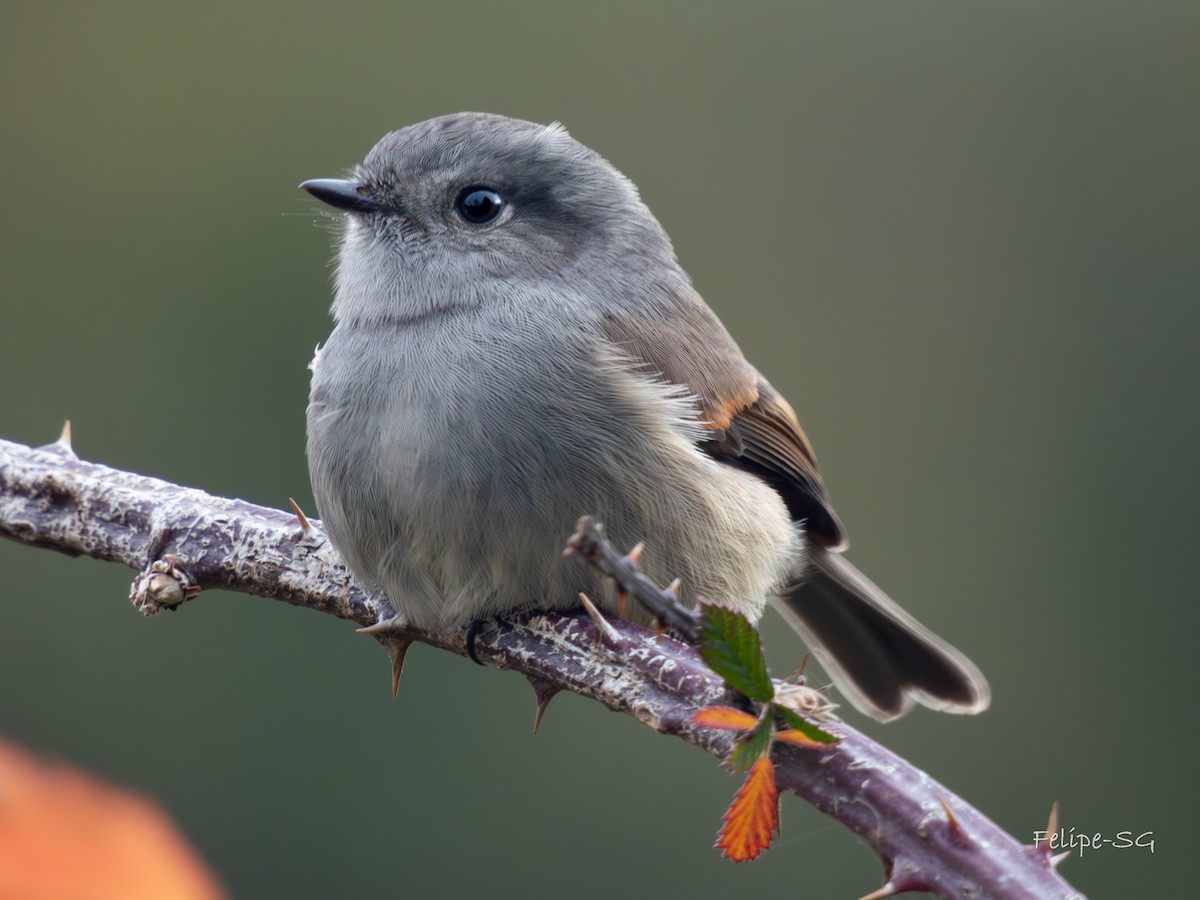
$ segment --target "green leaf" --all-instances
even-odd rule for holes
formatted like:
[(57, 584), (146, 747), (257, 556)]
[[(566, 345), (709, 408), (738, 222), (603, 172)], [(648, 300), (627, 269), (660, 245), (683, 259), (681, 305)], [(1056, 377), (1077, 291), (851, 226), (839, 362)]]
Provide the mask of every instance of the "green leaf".
[(781, 717), (789, 726), (801, 732), (810, 738), (821, 743), (828, 744), (838, 743), (838, 738), (831, 734), (821, 729), (792, 710), (777, 704), (772, 704), (772, 711)]
[(726, 761), (729, 766), (739, 771), (745, 771), (750, 769), (758, 759), (766, 755), (768, 751), (773, 730), (770, 716), (765, 716), (748, 735), (734, 747)]
[(703, 603), (701, 607), (699, 645), (700, 653), (710, 668), (733, 688), (752, 700), (765, 703), (774, 697), (774, 689), (767, 671), (757, 630), (744, 615), (722, 605)]

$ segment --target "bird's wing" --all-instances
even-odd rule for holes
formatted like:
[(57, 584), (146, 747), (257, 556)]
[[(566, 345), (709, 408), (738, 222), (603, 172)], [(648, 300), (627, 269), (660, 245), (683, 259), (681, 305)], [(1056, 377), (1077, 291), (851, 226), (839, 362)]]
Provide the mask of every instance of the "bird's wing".
[(779, 492), (794, 519), (804, 522), (807, 535), (831, 552), (844, 550), (848, 542), (823, 484), (814, 451), (789, 404), (748, 362), (716, 316), (696, 297), (694, 302), (680, 304), (668, 315), (632, 316), (626, 312), (603, 319), (606, 337), (641, 370), (687, 389), (699, 406), (700, 423), (708, 434), (700, 447), (717, 460), (739, 466), (763, 478)]

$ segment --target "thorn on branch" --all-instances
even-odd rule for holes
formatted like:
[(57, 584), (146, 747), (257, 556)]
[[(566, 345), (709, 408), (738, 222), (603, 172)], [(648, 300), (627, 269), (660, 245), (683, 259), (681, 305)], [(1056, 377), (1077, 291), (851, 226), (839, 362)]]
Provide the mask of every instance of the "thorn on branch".
[(940, 797), (938, 799), (947, 817), (948, 834), (957, 847), (968, 848), (974, 846), (974, 842), (961, 825), (958, 819), (944, 798)]
[(312, 525), (294, 498), (289, 497), (289, 502), (293, 511), (299, 522), (303, 533), (307, 534), (312, 529)]
[(405, 621), (400, 615), (394, 615), (368, 626), (357, 628), (356, 632), (372, 636), (378, 641), (388, 654), (392, 669), (392, 696), (394, 700), (397, 696), (406, 654), (413, 641), (404, 631)]
[(78, 459), (77, 455), (74, 451), (72, 445), (72, 433), (70, 419), (64, 421), (59, 437), (54, 442), (37, 448), (40, 450), (59, 454), (74, 459)]
[(596, 625), (600, 633), (601, 642), (611, 647), (615, 647), (620, 642), (620, 636), (603, 616), (590, 598), (585, 593), (579, 592), (579, 598), (586, 611)]
[(527, 678), (534, 691), (537, 704), (533, 729), (535, 735), (538, 731), (545, 712), (550, 702), (562, 689), (543, 679), (528, 674)]
[(938, 799), (946, 814), (948, 823), (952, 829), (962, 829), (952, 810), (944, 798), (939, 797)]
[(411, 645), (411, 640), (393, 636), (377, 638), (384, 647), (388, 654), (392, 670), (392, 680), (391, 687), (393, 700), (397, 697), (407, 651)]
[[(1053, 801), (1047, 824), (1045, 834), (1049, 836), (1055, 835), (1058, 831), (1059, 814), (1058, 801)], [(1039, 844), (1037, 848), (1047, 855), (1051, 854), (1051, 841), (1047, 840), (1043, 844)]]
[(71, 421), (68, 419), (64, 421), (59, 437), (51, 447), (74, 458), (78, 458), (73, 449), (72, 444), (72, 436)]
[(355, 632), (375, 636), (394, 634), (400, 632), (404, 632), (407, 624), (403, 617), (397, 615), (379, 620), (371, 625), (358, 628)]
[(894, 882), (889, 881), (878, 889), (863, 897), (859, 900), (883, 900), (888, 897), (898, 894), (900, 890)]
[(1045, 832), (1047, 839), (1040, 842), (1035, 842), (1035, 850), (1047, 856), (1050, 866), (1055, 869), (1066, 859), (1071, 855), (1070, 849), (1051, 856), (1054, 837), (1059, 831), (1059, 802), (1053, 801)]

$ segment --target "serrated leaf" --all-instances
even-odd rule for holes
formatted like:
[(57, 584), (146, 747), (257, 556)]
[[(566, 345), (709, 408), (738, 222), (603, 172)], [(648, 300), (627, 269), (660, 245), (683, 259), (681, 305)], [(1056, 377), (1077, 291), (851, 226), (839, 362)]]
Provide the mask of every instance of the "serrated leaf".
[(761, 702), (770, 701), (774, 696), (774, 691), (762, 652), (759, 635), (753, 624), (742, 614), (722, 605), (701, 604), (699, 651), (710, 668), (733, 688), (749, 698)]
[(757, 760), (767, 755), (772, 737), (773, 727), (769, 717), (765, 717), (757, 726), (753, 732), (740, 741), (731, 752), (726, 761), (729, 766), (740, 771), (749, 770)]
[[(835, 736), (821, 729), (792, 710), (777, 704), (772, 704), (772, 709), (774, 713), (782, 717), (786, 723), (816, 744), (827, 745), (837, 743), (839, 739)], [(790, 743), (801, 743), (800, 741), (792, 740), (782, 737), (785, 732), (777, 733), (777, 737)]]
[(689, 721), (697, 725), (713, 728), (732, 730), (748, 730), (755, 727), (758, 722), (757, 718), (750, 714), (734, 708), (725, 706), (710, 706), (698, 710), (689, 717)]
[(747, 778), (735, 796), (731, 805), (723, 817), (724, 823), (715, 846), (722, 850), (723, 856), (737, 862), (753, 860), (770, 845), (774, 833), (779, 829), (779, 811), (778, 792), (771, 763), (763, 756), (755, 762)]

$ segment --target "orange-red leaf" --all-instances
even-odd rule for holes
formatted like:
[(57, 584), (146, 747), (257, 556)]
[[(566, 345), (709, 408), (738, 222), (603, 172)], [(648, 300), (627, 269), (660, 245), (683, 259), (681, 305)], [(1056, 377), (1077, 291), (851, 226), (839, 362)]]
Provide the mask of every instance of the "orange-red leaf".
[(69, 897), (97, 900), (221, 900), (227, 896), (205, 864), (187, 844), (157, 804), (61, 764), (45, 763), (12, 743), (0, 741), (0, 897), (45, 900)]
[(747, 730), (754, 727), (758, 721), (754, 716), (732, 707), (720, 706), (711, 706), (699, 710), (691, 715), (688, 719), (695, 724), (707, 727), (734, 730)]
[(723, 856), (737, 862), (753, 860), (771, 844), (773, 834), (779, 829), (779, 802), (772, 764), (767, 757), (761, 757), (751, 768), (749, 774), (723, 818), (725, 824), (719, 834), (716, 847), (723, 851)]
[(827, 749), (831, 746), (828, 742), (819, 741), (811, 737), (798, 729), (790, 729), (778, 732), (774, 736), (776, 740), (800, 746)]

